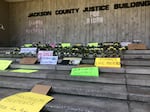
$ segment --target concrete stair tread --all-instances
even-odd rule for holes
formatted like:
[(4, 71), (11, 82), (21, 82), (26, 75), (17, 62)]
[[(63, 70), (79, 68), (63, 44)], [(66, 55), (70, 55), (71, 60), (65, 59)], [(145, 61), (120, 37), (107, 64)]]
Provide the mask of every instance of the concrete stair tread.
[[(54, 97), (54, 100), (50, 102), (44, 107), (43, 112), (75, 112), (100, 112), (100, 109), (103, 112), (128, 112), (128, 106), (126, 102), (125, 101), (115, 100), (106, 99), (100, 98), (96, 98), (80, 96), (69, 95), (59, 94), (51, 94), (53, 95), (49, 95)], [(3, 91), (0, 91), (0, 99), (3, 98), (8, 97), (6, 96), (12, 95), (16, 93), (25, 92), (23, 91), (0, 88)], [(109, 104), (109, 109), (108, 107)]]
[(126, 69), (126, 73), (129, 74), (145, 74), (150, 75), (150, 69), (146, 68), (138, 67), (133, 68), (127, 67)]
[(131, 100), (137, 101), (146, 102), (150, 103), (150, 87), (146, 87), (132, 86), (128, 86), (129, 98)]
[(26, 73), (15, 73), (10, 71), (12, 70), (7, 70), (9, 71), (3, 71), (5, 72), (1, 71), (0, 74), (0, 76), (12, 77), (16, 77), (31, 78), (49, 79), (61, 80), (74, 81), (72, 80), (77, 81), (90, 82), (105, 83), (120, 84), (125, 84), (125, 80), (124, 75), (126, 74), (122, 74), (106, 73), (100, 73), (100, 76), (98, 77), (74, 77), (70, 76), (70, 71), (65, 71), (59, 70), (61, 71), (53, 70), (40, 70), (37, 72), (28, 74)]
[(60, 93), (69, 94), (73, 94), (89, 96), (103, 97), (107, 97), (119, 99), (126, 99), (127, 97), (126, 89), (125, 85), (115, 85), (107, 84), (89, 83), (70, 81), (65, 81), (51, 80), (45, 81), (47, 80), (32, 79), (16, 78), (0, 77), (0, 87), (8, 88), (23, 89), (30, 90), (34, 85), (38, 83), (43, 84), (45, 84), (52, 85), (53, 89), (53, 92)]

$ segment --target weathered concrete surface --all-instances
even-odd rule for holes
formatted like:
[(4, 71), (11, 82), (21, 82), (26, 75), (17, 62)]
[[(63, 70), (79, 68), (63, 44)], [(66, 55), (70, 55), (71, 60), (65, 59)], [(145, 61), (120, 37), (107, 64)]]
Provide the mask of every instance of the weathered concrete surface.
[(126, 73), (129, 74), (145, 74), (150, 75), (150, 69), (142, 68), (143, 67), (139, 68), (140, 67), (136, 68), (126, 68)]
[(142, 54), (143, 55), (150, 54), (150, 50), (128, 50), (123, 53), (125, 54)]
[(150, 75), (142, 75), (144, 74), (140, 75), (135, 75), (127, 74), (127, 84), (130, 85), (134, 85), (145, 86), (149, 86), (150, 88)]
[(128, 86), (129, 100), (137, 101), (146, 102), (150, 103), (150, 87), (135, 86), (134, 86)]
[[(85, 97), (81, 96), (66, 95), (54, 94), (54, 98), (57, 98), (52, 102), (50, 102), (47, 106), (46, 104), (45, 110), (47, 110), (55, 112), (129, 112), (128, 110), (128, 106), (126, 102), (117, 100), (113, 100), (98, 98)], [(66, 111), (63, 111), (64, 110)]]
[(15, 69), (34, 69), (38, 70), (43, 69), (51, 70), (55, 70), (55, 65), (26, 65), (16, 64), (12, 64), (11, 63), (10, 68)]
[(131, 59), (129, 60), (134, 59), (150, 59), (150, 55), (148, 54), (149, 55), (138, 54), (140, 55), (133, 54), (129, 54), (127, 55), (123, 55), (123, 57), (121, 58), (126, 59)]
[(150, 112), (150, 104), (148, 103), (132, 102), (130, 104), (130, 108), (131, 112)]
[(124, 60), (122, 63), (122, 64), (128, 66), (126, 65), (132, 66), (130, 65), (135, 66), (150, 66), (150, 61), (146, 60)]
[(81, 82), (69, 81), (47, 80), (49, 81), (44, 80), (34, 79), (16, 78), (0, 77), (0, 87), (7, 88), (21, 89), (30, 90), (34, 85), (39, 83), (42, 84), (47, 84), (52, 86), (54, 88), (52, 89), (54, 93), (59, 93), (68, 94), (79, 95), (101, 97), (105, 97), (119, 99), (127, 99), (126, 87), (123, 85), (110, 85), (100, 84), (92, 83), (86, 82), (88, 83)]

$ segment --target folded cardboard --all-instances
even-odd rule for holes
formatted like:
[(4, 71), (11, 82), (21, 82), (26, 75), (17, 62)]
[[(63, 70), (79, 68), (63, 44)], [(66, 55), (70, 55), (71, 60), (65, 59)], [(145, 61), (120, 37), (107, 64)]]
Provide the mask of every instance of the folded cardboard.
[(131, 50), (143, 50), (147, 49), (145, 44), (128, 44), (128, 49)]
[(35, 64), (37, 62), (37, 58), (30, 57), (26, 57), (20, 60), (20, 64), (30, 64), (28, 65), (32, 64)]
[(47, 85), (42, 85), (38, 84), (36, 85), (32, 88), (31, 92), (42, 94), (47, 95), (45, 94), (49, 94), (48, 93), (52, 87)]

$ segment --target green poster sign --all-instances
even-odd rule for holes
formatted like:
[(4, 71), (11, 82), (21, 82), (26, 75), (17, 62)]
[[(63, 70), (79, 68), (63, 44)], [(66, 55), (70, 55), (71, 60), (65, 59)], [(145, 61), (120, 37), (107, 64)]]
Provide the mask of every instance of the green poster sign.
[(11, 72), (24, 73), (31, 73), (39, 71), (37, 70), (33, 70), (21, 69), (17, 69), (15, 70), (11, 70)]
[(0, 60), (0, 70), (6, 70), (8, 67), (12, 62), (12, 60)]
[(66, 47), (71, 47), (71, 44), (69, 43), (61, 43), (61, 45), (63, 48)]
[(72, 68), (71, 72), (71, 76), (86, 76), (99, 77), (99, 71), (98, 67), (83, 67), (79, 68)]
[(24, 47), (32, 47), (32, 44), (24, 44)]
[(98, 43), (88, 43), (88, 46), (93, 47), (93, 46), (96, 47), (98, 46)]

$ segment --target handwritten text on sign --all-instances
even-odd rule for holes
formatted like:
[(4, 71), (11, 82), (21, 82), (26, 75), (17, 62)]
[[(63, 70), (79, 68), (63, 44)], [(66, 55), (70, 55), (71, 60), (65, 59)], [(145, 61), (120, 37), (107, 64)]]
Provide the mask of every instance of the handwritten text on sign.
[(80, 68), (73, 68), (71, 72), (71, 76), (93, 76), (98, 77), (99, 75), (99, 71), (97, 67), (82, 67)]
[(0, 112), (39, 112), (44, 106), (45, 105), (54, 98), (52, 97), (40, 94), (29, 92), (24, 92), (26, 93), (21, 93), (10, 96), (1, 100), (0, 103)]
[(40, 60), (40, 64), (47, 64), (56, 65), (58, 60), (58, 56), (49, 56), (45, 57), (42, 57)]
[(95, 66), (100, 67), (105, 67), (116, 68), (120, 68), (121, 67), (120, 58), (96, 58), (95, 62)]
[(38, 54), (38, 60), (39, 60), (43, 57), (53, 56), (53, 51), (39, 51)]

